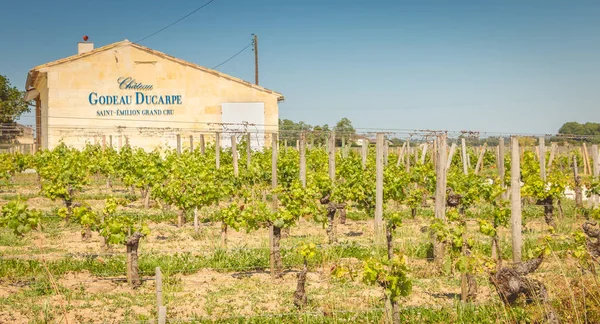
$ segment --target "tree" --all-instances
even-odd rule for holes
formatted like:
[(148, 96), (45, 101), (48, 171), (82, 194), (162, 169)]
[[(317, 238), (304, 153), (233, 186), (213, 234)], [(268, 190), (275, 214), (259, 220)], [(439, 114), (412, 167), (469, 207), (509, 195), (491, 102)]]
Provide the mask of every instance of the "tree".
[[(557, 132), (561, 135), (575, 135), (588, 136), (584, 139), (591, 142), (596, 143), (600, 142), (600, 123), (592, 122), (587, 122), (583, 124), (576, 122), (568, 122), (563, 124)], [(583, 140), (583, 138), (574, 137), (566, 140), (569, 142), (577, 142)], [(551, 140), (564, 140), (566, 139), (558, 137)], [(590, 136), (594, 136), (594, 138), (588, 138)]]
[(348, 141), (351, 141), (354, 137), (356, 132), (353, 126), (352, 127), (352, 122), (347, 118), (344, 117), (339, 121), (338, 122), (334, 128), (334, 131), (339, 134), (336, 138), (339, 138), (339, 143), (341, 143), (341, 139), (344, 138)]
[(19, 91), (16, 87), (12, 87), (8, 79), (4, 76), (0, 74), (0, 123), (7, 124), (0, 132), (0, 139), (4, 142), (12, 141), (16, 136), (20, 135), (21, 130), (11, 125), (17, 119), (24, 113), (30, 111), (29, 103), (24, 100), (24, 92)]
[(330, 131), (329, 126), (328, 124), (325, 124), (321, 126), (317, 125), (312, 128), (312, 133), (311, 131), (308, 135), (308, 139), (310, 143), (314, 143), (316, 145), (326, 145), (329, 131)]
[(588, 122), (584, 124), (581, 124), (577, 122), (567, 122), (562, 125), (558, 131), (559, 134), (574, 135), (600, 135), (600, 123)]
[(282, 141), (287, 141), (288, 145), (294, 146), (297, 140), (299, 140), (300, 134), (302, 130), (311, 130), (312, 126), (302, 121), (298, 122), (297, 123), (289, 119), (279, 119), (279, 123), (280, 139)]
[(5, 123), (12, 123), (24, 113), (32, 111), (31, 110), (28, 103), (24, 99), (24, 92), (19, 91), (16, 87), (12, 87), (8, 79), (4, 76), (0, 74), (0, 122)]

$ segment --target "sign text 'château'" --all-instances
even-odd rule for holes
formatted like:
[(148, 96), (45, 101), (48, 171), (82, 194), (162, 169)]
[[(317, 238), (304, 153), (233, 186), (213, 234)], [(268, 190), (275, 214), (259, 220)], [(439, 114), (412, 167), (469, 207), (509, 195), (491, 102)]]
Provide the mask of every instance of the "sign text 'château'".
[[(97, 92), (91, 92), (88, 97), (89, 104), (93, 106), (119, 106), (137, 105), (138, 106), (163, 106), (182, 105), (182, 96), (174, 94), (170, 95), (156, 95), (147, 93), (155, 89), (153, 85), (141, 83), (130, 77), (121, 77), (117, 79), (117, 83), (120, 90), (134, 90), (134, 94), (118, 95), (113, 95), (101, 94)], [(106, 109), (97, 110), (97, 116), (138, 116), (136, 115), (149, 116), (174, 115), (174, 109), (160, 109), (156, 107), (148, 107), (144, 109), (109, 109), (106, 107)]]

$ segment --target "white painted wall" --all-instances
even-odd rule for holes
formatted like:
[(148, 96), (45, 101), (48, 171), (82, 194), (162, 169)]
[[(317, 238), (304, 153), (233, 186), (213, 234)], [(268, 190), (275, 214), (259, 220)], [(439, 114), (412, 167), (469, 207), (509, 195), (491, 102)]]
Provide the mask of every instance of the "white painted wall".
[(222, 147), (231, 147), (231, 134), (226, 133), (232, 131), (245, 133), (247, 131), (251, 133), (251, 147), (256, 150), (264, 148), (265, 142), (265, 138), (264, 134), (265, 126), (265, 108), (263, 102), (250, 102), (246, 103), (223, 103), (221, 107), (222, 109), (222, 123), (238, 124), (236, 125), (223, 125), (223, 133), (221, 136)]

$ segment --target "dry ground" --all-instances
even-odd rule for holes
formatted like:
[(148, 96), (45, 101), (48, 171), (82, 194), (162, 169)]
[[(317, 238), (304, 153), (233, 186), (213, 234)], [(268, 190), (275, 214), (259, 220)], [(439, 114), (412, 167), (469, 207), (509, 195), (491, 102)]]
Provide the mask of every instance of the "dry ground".
[[(155, 285), (152, 277), (147, 275), (141, 287), (133, 289), (124, 282), (124, 268), (120, 276), (103, 277), (94, 275), (86, 270), (63, 273), (58, 269), (49, 267), (42, 275), (33, 279), (9, 277), (0, 277), (0, 323), (63, 322), (66, 316), (68, 323), (117, 322), (155, 319), (156, 315)], [(175, 319), (249, 317), (267, 314), (295, 312), (293, 293), (296, 287), (296, 275), (298, 267), (293, 267), (279, 279), (273, 279), (266, 270), (242, 271), (217, 271), (205, 268), (183, 273), (164, 273), (164, 299), (168, 309), (168, 318)], [(329, 314), (348, 310), (357, 312), (383, 308), (383, 289), (362, 283), (359, 273), (363, 261), (351, 256), (327, 259), (318, 264), (311, 265), (307, 281), (308, 307), (303, 311)], [(426, 251), (430, 238), (425, 226), (429, 224), (429, 218), (408, 219), (396, 232), (394, 243), (398, 250), (408, 253), (414, 288), (410, 296), (402, 298), (400, 305), (426, 310), (447, 309), (452, 313), (460, 297), (460, 275), (449, 268), (442, 272), (426, 258)], [(8, 231), (0, 232), (0, 257), (31, 259), (43, 263), (64, 259), (67, 254), (98, 254), (92, 262), (106, 262), (110, 257), (103, 248), (101, 239), (96, 232), (90, 241), (82, 242), (79, 228), (73, 225), (65, 226), (61, 220), (52, 219), (41, 232), (32, 232), (23, 239), (14, 239)], [(156, 255), (175, 259), (177, 252), (200, 256), (210, 256), (221, 247), (220, 224), (202, 224), (198, 233), (189, 225), (182, 228), (175, 227), (174, 219), (150, 224), (151, 234), (141, 242), (140, 251), (142, 257)], [(588, 275), (582, 277), (576, 262), (564, 251), (557, 251), (547, 259), (533, 276), (546, 283), (551, 297), (563, 304), (564, 300), (573, 300), (570, 306), (576, 310), (565, 315), (568, 322), (587, 322), (587, 312), (578, 312), (577, 307), (583, 287), (598, 292), (598, 283)], [(485, 273), (478, 273), (477, 278), (479, 289), (478, 297), (472, 304), (484, 307), (497, 317), (490, 317), (490, 322), (514, 322), (514, 317), (501, 304)], [(337, 236), (340, 242), (351, 242), (375, 253), (373, 223), (369, 220), (348, 220), (347, 225), (338, 225)], [(302, 219), (282, 242), (283, 249), (293, 249), (301, 240), (324, 244), (328, 241), (325, 230), (321, 225)], [(229, 230), (227, 249), (232, 250), (241, 249), (264, 251), (268, 250), (268, 234), (265, 229), (249, 233)], [(525, 245), (536, 246), (548, 228), (539, 220), (528, 221), (525, 233)], [(62, 204), (39, 197), (31, 197), (28, 201), (29, 206), (45, 211), (47, 217), (55, 217), (51, 212)], [(567, 234), (577, 228), (582, 220), (564, 217), (558, 219), (562, 232)], [(478, 224), (471, 222), (468, 230), (483, 250), (490, 240), (478, 233)], [(346, 265), (354, 271), (354, 276), (334, 277), (330, 269), (337, 265)], [(160, 209), (143, 210), (137, 201), (125, 209), (153, 215), (161, 213)], [(500, 232), (503, 249), (510, 251), (508, 230)], [(103, 205), (102, 199), (89, 199), (85, 202), (98, 211)], [(90, 195), (99, 195), (108, 192), (104, 187), (92, 188), (85, 192)], [(23, 192), (33, 194), (37, 192), (30, 183)], [(443, 317), (432, 322), (462, 321)], [(124, 248), (115, 246), (111, 252), (122, 253)]]

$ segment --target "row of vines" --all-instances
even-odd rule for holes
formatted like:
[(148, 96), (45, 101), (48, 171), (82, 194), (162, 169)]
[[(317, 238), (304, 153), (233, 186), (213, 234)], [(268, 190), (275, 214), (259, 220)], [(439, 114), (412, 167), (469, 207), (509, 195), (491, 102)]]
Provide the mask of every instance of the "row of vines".
[[(241, 136), (233, 144), (234, 149), (217, 149), (214, 145), (189, 151), (166, 150), (149, 152), (127, 146), (119, 150), (91, 144), (80, 150), (63, 145), (31, 155), (0, 153), (0, 177), (8, 186), (16, 174), (31, 169), (36, 171), (41, 195), (64, 204), (57, 212), (67, 222), (75, 222), (82, 227), (82, 240), (89, 239), (93, 230), (103, 236), (106, 248), (123, 244), (127, 250), (127, 279), (134, 287), (141, 282), (137, 267), (139, 241), (149, 234), (149, 225), (122, 212), (119, 206), (131, 203), (125, 199), (107, 198), (103, 210), (95, 211), (77, 198), (81, 191), (92, 182), (102, 182), (108, 189), (118, 183), (128, 189), (144, 208), (175, 208), (178, 212), (176, 222), (180, 227), (191, 223), (197, 230), (199, 213), (209, 207), (215, 209), (210, 218), (221, 225), (221, 245), (226, 249), (228, 230), (252, 232), (267, 227), (271, 234), (272, 275), (276, 278), (282, 275), (284, 267), (280, 252), (280, 241), (287, 231), (297, 225), (301, 218), (321, 224), (330, 244), (336, 244), (336, 227), (345, 222), (347, 210), (359, 210), (373, 217), (377, 208), (376, 179), (378, 151), (371, 146), (365, 153), (345, 147), (334, 149), (312, 147), (306, 150), (302, 142), (300, 149), (283, 147), (248, 150), (245, 138)], [(449, 155), (440, 157), (437, 149), (419, 149), (405, 145), (397, 150), (386, 150), (383, 172), (383, 202), (384, 238), (372, 238), (387, 248), (387, 254), (370, 258), (364, 262), (362, 276), (365, 282), (383, 287), (393, 322), (399, 322), (399, 299), (411, 293), (411, 277), (405, 255), (394, 246), (394, 234), (404, 220), (422, 216), (431, 219), (423, 230), (429, 231), (435, 244), (435, 266), (460, 272), (462, 276), (462, 298), (466, 301), (476, 299), (477, 287), (473, 274), (487, 273), (503, 301), (510, 306), (520, 294), (545, 302), (548, 298), (543, 282), (526, 277), (538, 267), (549, 251), (543, 243), (524, 261), (510, 264), (503, 260), (499, 245), (498, 230), (511, 227), (511, 207), (507, 188), (511, 186), (511, 156), (506, 156), (500, 161), (498, 149), (484, 147), (452, 147)], [(600, 231), (594, 222), (600, 218), (600, 209), (585, 207), (580, 196), (599, 194), (599, 185), (594, 177), (577, 174), (577, 167), (585, 164), (583, 155), (576, 150), (550, 157), (549, 151), (544, 159), (526, 149), (520, 158), (520, 192), (523, 202), (544, 207), (543, 221), (547, 223), (546, 243), (553, 240), (571, 240), (579, 247), (573, 252), (585, 269), (593, 270), (600, 252)], [(44, 226), (40, 212), (27, 207), (26, 199), (11, 201), (3, 206), (0, 224), (21, 235)], [(568, 237), (555, 235), (555, 205), (561, 213), (566, 190), (576, 191), (578, 212), (587, 218), (579, 230)], [(299, 248), (304, 260), (304, 268), (299, 272), (295, 303), (299, 308), (306, 304), (305, 284), (308, 261), (319, 247), (313, 244), (301, 244)], [(441, 168), (445, 168), (445, 216), (441, 218), (417, 214), (431, 206), (439, 186), (438, 176)], [(489, 237), (492, 247), (490, 255), (472, 251), (474, 233), (468, 233), (470, 223), (478, 223), (479, 233)], [(550, 311), (548, 321), (559, 321)], [(240, 152), (250, 152), (247, 158), (240, 158)], [(440, 168), (439, 163), (446, 158), (451, 159)], [(468, 161), (477, 161), (477, 167), (469, 166)]]

